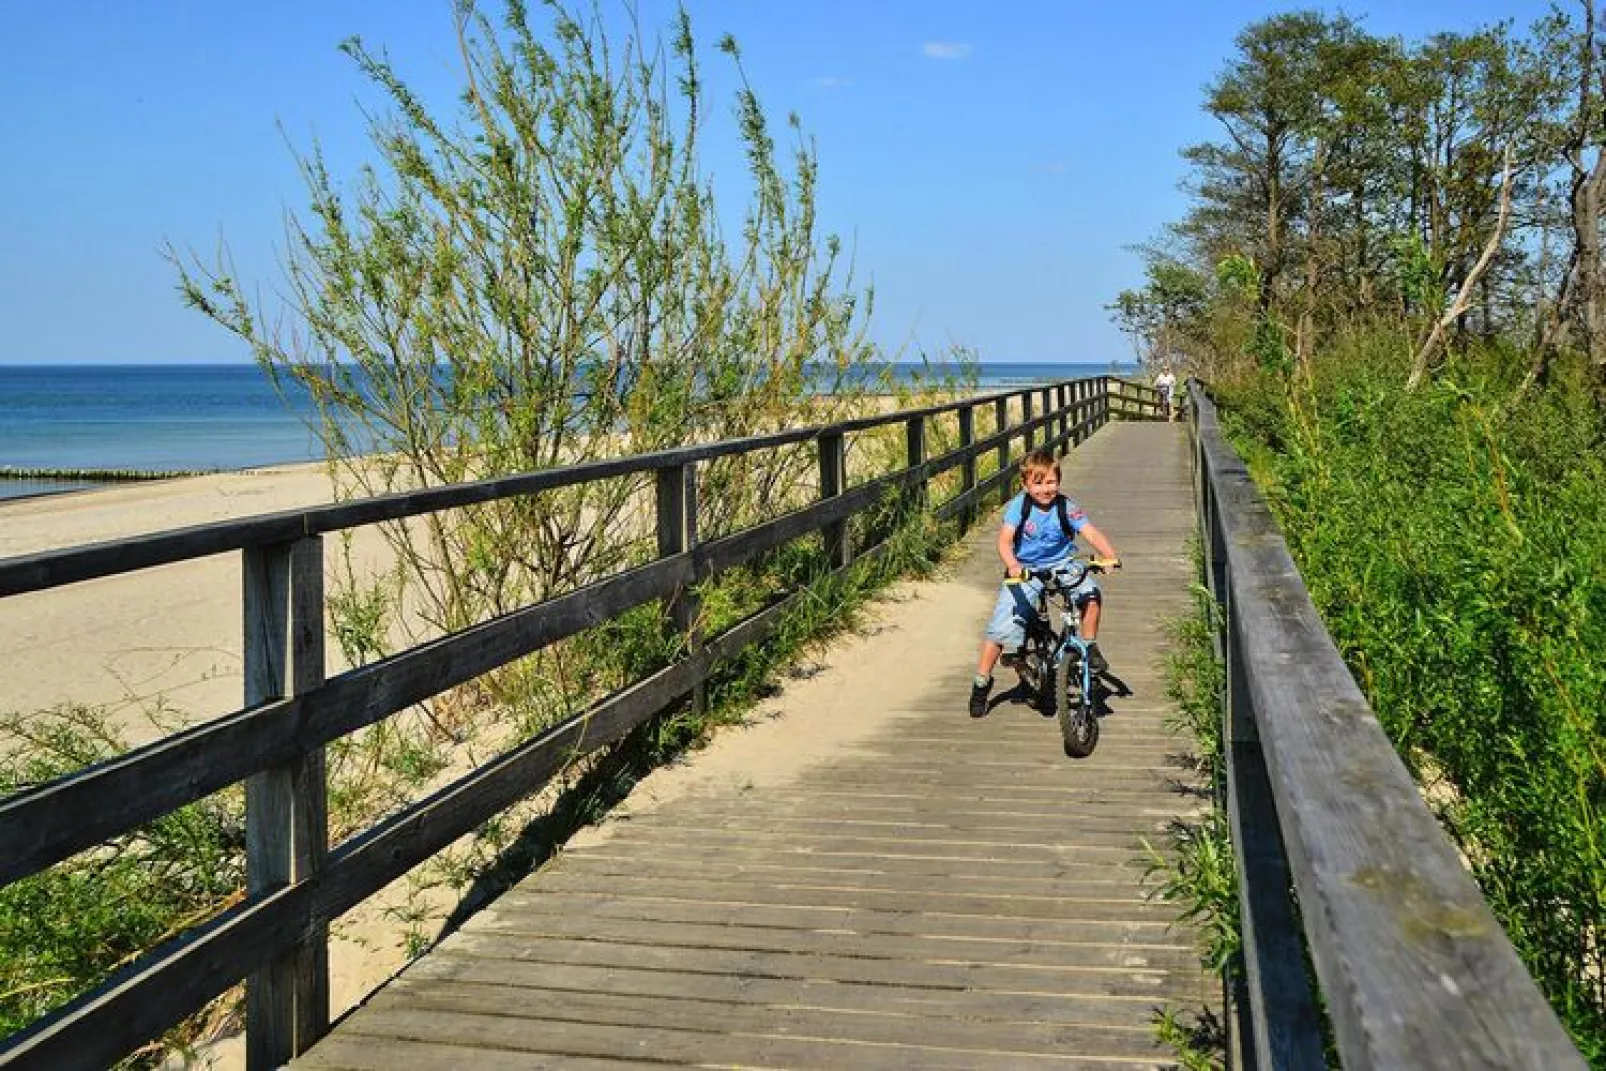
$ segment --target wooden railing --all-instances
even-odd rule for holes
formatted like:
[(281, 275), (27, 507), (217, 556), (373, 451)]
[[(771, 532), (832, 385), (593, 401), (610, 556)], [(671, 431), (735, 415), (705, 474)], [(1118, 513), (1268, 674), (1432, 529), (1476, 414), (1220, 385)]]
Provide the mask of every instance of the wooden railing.
[[(182, 936), (152, 950), (93, 990), (0, 1043), (0, 1066), (103, 1067), (176, 1024), (243, 979), (247, 980), (247, 1049), (251, 1067), (274, 1067), (304, 1050), (328, 1029), (327, 928), (329, 922), (542, 785), (574, 759), (616, 739), (700, 686), (715, 664), (765, 636), (799, 596), (778, 603), (717, 635), (690, 638), (687, 657), (574, 715), (338, 846), (327, 846), (325, 745), (640, 604), (665, 601), (680, 628), (692, 628), (687, 595), (694, 584), (806, 534), (821, 531), (834, 568), (846, 569), (853, 558), (846, 522), (896, 488), (922, 495), (932, 477), (958, 468), (960, 490), (932, 511), (968, 523), (987, 496), (1012, 491), (1012, 446), (1075, 447), (1112, 417), (1112, 378), (1097, 376), (825, 426), (279, 513), (0, 561), (0, 598), (223, 553), (243, 555), (245, 696), (242, 708), (108, 761), (0, 800), (0, 886), (14, 883), (242, 780), (246, 781), (247, 887), (244, 900)], [(637, 568), (330, 678), (324, 666), (323, 536), (329, 532), (610, 478), (651, 473), (656, 484), (658, 557)], [(818, 449), (820, 498), (809, 506), (723, 538), (701, 543), (696, 534), (698, 465), (716, 458), (811, 441)], [(848, 486), (844, 437), (900, 422), (906, 428), (907, 466), (889, 475)], [(925, 456), (929, 422), (956, 419), (958, 447), (934, 459)], [(992, 411), (993, 434), (976, 438), (976, 410)], [(996, 451), (996, 471), (978, 481), (977, 459)]]
[(1195, 452), (1195, 482), (1208, 587), (1222, 612), (1217, 652), (1225, 667), (1224, 725), (1225, 797), (1237, 860), (1245, 976), (1234, 1014), (1244, 1064), (1261, 1068), (1325, 1067), (1321, 1019), (1305, 966), (1307, 952), (1342, 1066), (1347, 1069), (1584, 1068), (1584, 1062), (1514, 950), (1355, 683), (1311, 602), (1269, 508), (1218, 427), (1215, 408), (1196, 382), (1189, 393)]

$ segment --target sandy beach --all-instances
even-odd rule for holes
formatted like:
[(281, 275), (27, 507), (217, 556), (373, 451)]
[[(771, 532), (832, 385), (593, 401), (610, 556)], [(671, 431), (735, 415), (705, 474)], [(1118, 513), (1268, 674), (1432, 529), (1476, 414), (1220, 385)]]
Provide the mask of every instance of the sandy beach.
[[(112, 706), (133, 736), (146, 739), (150, 731), (139, 711), (160, 696), (187, 720), (210, 718), (237, 709), (241, 701), (239, 556), (233, 553), (0, 600), (0, 711), (29, 712), (68, 702)], [(0, 557), (9, 557), (330, 502), (334, 498), (328, 474), (320, 463), (141, 483), (0, 503)]]

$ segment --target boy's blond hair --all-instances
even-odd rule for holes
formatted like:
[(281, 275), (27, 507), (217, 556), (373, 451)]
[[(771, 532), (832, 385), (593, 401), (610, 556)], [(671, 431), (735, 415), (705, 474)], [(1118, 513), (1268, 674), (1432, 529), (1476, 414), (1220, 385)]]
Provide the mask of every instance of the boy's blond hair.
[(1059, 461), (1050, 451), (1039, 449), (1027, 453), (1022, 459), (1019, 465), (1020, 478), (1023, 484), (1027, 482), (1032, 473), (1036, 472), (1057, 471), (1059, 467)]

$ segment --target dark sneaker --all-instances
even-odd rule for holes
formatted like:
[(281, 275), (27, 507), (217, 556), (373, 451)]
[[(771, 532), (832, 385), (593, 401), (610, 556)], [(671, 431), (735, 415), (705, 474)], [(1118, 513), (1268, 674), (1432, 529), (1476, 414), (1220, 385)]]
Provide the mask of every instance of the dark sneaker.
[(979, 684), (973, 683), (969, 701), (969, 715), (973, 718), (982, 718), (988, 713), (988, 700), (992, 682), (990, 680), (985, 684)]
[(1109, 668), (1109, 663), (1099, 648), (1096, 641), (1090, 641), (1087, 646), (1088, 661), (1090, 670), (1096, 675), (1105, 673)]

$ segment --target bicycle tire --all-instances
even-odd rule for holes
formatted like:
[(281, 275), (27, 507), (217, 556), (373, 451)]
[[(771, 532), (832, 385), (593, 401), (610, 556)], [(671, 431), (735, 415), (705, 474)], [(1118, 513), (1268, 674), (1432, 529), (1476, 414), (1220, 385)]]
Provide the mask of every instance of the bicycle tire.
[(1082, 665), (1066, 663), (1060, 670), (1057, 691), (1056, 713), (1066, 755), (1073, 758), (1085, 758), (1092, 754), (1098, 743), (1100, 729), (1088, 689), (1082, 687), (1083, 669)]

